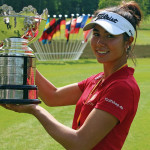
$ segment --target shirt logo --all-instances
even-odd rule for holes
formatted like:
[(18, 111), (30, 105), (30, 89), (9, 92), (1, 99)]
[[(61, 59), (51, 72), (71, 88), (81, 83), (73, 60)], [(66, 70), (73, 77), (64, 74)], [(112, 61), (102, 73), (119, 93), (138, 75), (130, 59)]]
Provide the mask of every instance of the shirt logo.
[(121, 109), (122, 110), (123, 110), (123, 106), (120, 105), (114, 101), (110, 99), (106, 98), (105, 97), (105, 101), (106, 101), (113, 104), (117, 107)]
[(113, 16), (108, 16), (108, 14), (104, 13), (100, 14), (98, 14), (96, 19), (94, 20), (96, 21), (100, 19), (105, 19), (115, 23), (119, 22), (117, 21), (119, 20), (112, 17)]
[(94, 101), (97, 96), (97, 94), (94, 94), (89, 100), (86, 104), (87, 105), (89, 105), (94, 106), (96, 104), (93, 103), (93, 99)]

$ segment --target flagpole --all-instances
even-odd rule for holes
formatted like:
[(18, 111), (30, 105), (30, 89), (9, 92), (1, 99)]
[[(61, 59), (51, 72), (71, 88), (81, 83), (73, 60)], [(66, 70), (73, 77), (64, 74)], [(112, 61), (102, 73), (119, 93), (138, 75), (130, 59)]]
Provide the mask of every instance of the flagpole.
[[(56, 59), (56, 55), (57, 47), (55, 39), (54, 41), (53, 38), (51, 38), (52, 44), (54, 44), (54, 51), (53, 56), (54, 54), (54, 59)], [(56, 15), (52, 15), (54, 16), (52, 17), (56, 19)], [(55, 19), (55, 23), (56, 25), (56, 21)]]
[[(47, 60), (49, 59), (48, 52), (49, 54), (49, 50), (47, 46), (47, 42), (46, 44), (42, 45), (46, 51), (46, 53), (43, 53), (43, 55), (46, 61)], [(50, 15), (48, 15), (49, 21), (48, 25), (49, 23), (50, 25)], [(48, 40), (47, 39), (47, 41), (48, 41)], [(46, 56), (45, 57), (45, 55), (46, 55)]]
[(38, 46), (38, 42), (40, 42), (38, 40), (33, 43), (35, 48), (36, 48), (37, 52), (36, 59), (37, 57), (39, 61), (39, 58), (41, 61), (40, 50), (41, 52), (41, 47)]
[[(83, 31), (80, 32), (80, 28), (79, 31), (79, 36), (78, 34), (79, 40), (78, 40), (75, 48), (75, 52), (78, 52), (80, 47), (80, 44), (82, 44), (81, 39), (82, 41), (83, 35)], [(82, 14), (82, 15), (84, 18), (85, 14)], [(82, 19), (83, 21), (83, 17)]]
[[(60, 33), (57, 37), (58, 31), (59, 33), (60, 32), (60, 27), (61, 19), (62, 15), (60, 14), (61, 15), (57, 15), (59, 16), (59, 20), (57, 21), (56, 28), (56, 38), (57, 42), (58, 46), (57, 44), (58, 48), (58, 51), (59, 59), (61, 59), (60, 56), (61, 56), (61, 52), (60, 47), (61, 49), (61, 35)], [(59, 31), (57, 30), (57, 26), (59, 26), (59, 30)], [(57, 24), (59, 23), (59, 25)], [(59, 22), (58, 22), (58, 21), (59, 21)]]
[[(60, 20), (62, 16), (63, 15), (58, 15), (59, 19), (58, 18), (56, 22), (56, 26), (55, 29), (56, 27), (55, 40), (56, 46), (57, 54), (56, 52), (57, 59), (60, 59), (61, 54), (60, 56), (61, 53), (60, 52), (60, 44), (59, 40), (60, 42), (59, 38), (60, 40), (60, 35), (57, 36), (58, 32), (61, 32), (60, 31)], [(59, 31), (57, 29), (58, 25), (59, 27)]]
[[(83, 43), (81, 47), (79, 53), (81, 54), (79, 55), (77, 56), (77, 60), (80, 56), (81, 55), (82, 55), (83, 51), (87, 44), (89, 38), (92, 32), (92, 31), (91, 29), (86, 37), (86, 38), (85, 40), (84, 37), (84, 31), (83, 34), (83, 38), (84, 40), (81, 42)], [(88, 18), (92, 15), (88, 14)]]
[[(86, 38), (86, 40), (84, 38), (84, 34), (82, 29), (82, 36), (79, 37), (83, 37), (83, 38), (82, 42), (78, 44), (77, 49), (81, 50), (79, 52), (79, 53), (83, 53), (82, 52), (86, 45), (86, 42), (85, 41), (88, 40), (89, 36), (90, 38), (91, 32), (92, 31), (89, 32)], [(91, 14), (88, 14), (88, 19), (90, 15)]]
[[(66, 45), (65, 34), (66, 26), (65, 26), (63, 38), (63, 48), (62, 53), (64, 54), (64, 58), (66, 58), (66, 52), (65, 54)], [(65, 25), (66, 23), (66, 22), (68, 15), (64, 15), (65, 19)]]
[[(53, 38), (49, 39), (52, 41), (50, 42), (48, 42), (50, 48), (51, 46), (52, 48), (51, 54), (52, 56), (53, 61), (55, 57), (54, 55), (55, 51), (54, 45), (54, 41), (51, 39)], [(52, 21), (54, 19), (54, 15), (53, 14)]]
[(74, 34), (71, 34), (72, 27), (71, 29), (73, 21), (74, 18), (72, 18), (76, 15), (72, 14), (70, 15), (72, 16), (71, 19), (70, 32), (70, 36), (71, 40), (69, 42), (69, 60), (72, 56), (72, 48), (74, 41)]
[(44, 60), (45, 59), (44, 56), (43, 46), (42, 42), (39, 42), (38, 40), (39, 47), (41, 47), (41, 50), (42, 54), (41, 52), (42, 56), (41, 59)]
[[(47, 60), (48, 58), (49, 57), (45, 54), (48, 53), (48, 49), (46, 47), (47, 44), (46, 44), (48, 40), (49, 39), (43, 39), (46, 40), (46, 43), (44, 43), (40, 42), (39, 45), (40, 43), (42, 50), (43, 48), (42, 52), (43, 50), (43, 53), (41, 53), (44, 60)], [(46, 31), (49, 27), (49, 26), (50, 20), (49, 20), (49, 22), (47, 23), (46, 21), (46, 25), (48, 24), (48, 27), (46, 26), (45, 28), (44, 31), (45, 33)], [(48, 19), (51, 19), (50, 18), (50, 15), (48, 15)]]
[[(37, 50), (38, 54), (38, 56), (40, 60), (44, 58), (43, 57), (45, 50), (43, 53), (43, 50), (40, 44), (40, 41), (38, 39), (37, 41), (33, 43)], [(46, 24), (45, 27), (46, 29)], [(46, 39), (41, 39), (44, 40)], [(48, 19), (47, 20), (48, 22)], [(47, 25), (47, 22), (46, 23)], [(44, 28), (44, 30), (45, 30), (45, 29)], [(44, 31), (43, 32), (44, 34)], [(43, 35), (43, 34), (42, 33), (42, 35)]]
[[(67, 49), (68, 55), (68, 60), (70, 58), (71, 52), (71, 48), (70, 48), (72, 44), (71, 30), (72, 21), (74, 16), (74, 14), (71, 14), (70, 27), (69, 35), (68, 40), (68, 45), (67, 43), (68, 48), (67, 46), (68, 51)], [(70, 38), (71, 38), (71, 39), (70, 40)]]
[[(74, 33), (75, 35), (74, 46), (73, 44), (72, 53), (76, 54), (75, 53), (76, 49), (75, 51), (76, 43), (78, 41), (76, 41), (78, 37), (78, 33)], [(78, 20), (79, 14), (76, 14), (76, 16)], [(76, 24), (77, 24), (77, 20), (78, 21), (77, 19)], [(75, 27), (76, 27), (76, 26), (75, 25)]]
[(74, 52), (74, 48), (76, 43), (77, 35), (75, 32), (76, 25), (77, 23), (77, 19), (79, 16), (79, 14), (76, 14), (76, 21), (73, 31), (72, 35), (73, 34), (72, 38), (73, 40), (72, 44), (73, 42), (71, 50), (72, 55), (70, 55), (72, 60), (73, 56), (74, 58), (75, 53)]
[[(48, 44), (47, 42), (44, 46), (46, 50), (47, 54), (45, 54), (47, 58), (48, 61), (50, 57), (49, 54), (49, 49), (47, 44)], [(50, 26), (50, 15), (48, 15), (49, 19), (49, 28)]]
[(66, 45), (66, 49), (68, 53), (68, 54), (67, 53), (67, 58), (68, 60), (70, 49), (69, 52), (68, 51), (69, 46), (70, 42), (69, 43), (70, 32), (71, 24), (73, 16), (71, 13), (71, 18), (69, 26), (70, 26), (68, 32), (68, 37)]

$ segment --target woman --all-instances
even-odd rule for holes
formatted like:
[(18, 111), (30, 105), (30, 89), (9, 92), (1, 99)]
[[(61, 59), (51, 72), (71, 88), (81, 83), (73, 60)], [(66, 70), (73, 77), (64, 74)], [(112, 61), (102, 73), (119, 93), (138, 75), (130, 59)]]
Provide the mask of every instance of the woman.
[(133, 1), (127, 3), (123, 3), (119, 6), (97, 11), (96, 16), (92, 23), (86, 25), (83, 30), (93, 29), (93, 33), (91, 41), (91, 46), (98, 62), (103, 64), (104, 72), (94, 75), (83, 81), (60, 88), (56, 88), (53, 84), (48, 81), (37, 71), (36, 80), (36, 85), (38, 86), (40, 98), (49, 106), (63, 106), (76, 104), (76, 108), (72, 128), (67, 127), (60, 123), (44, 109), (38, 105), (26, 105), (22, 106), (8, 105), (3, 105), (5, 108), (19, 112), (29, 113), (33, 115), (38, 119), (49, 134), (65, 148), (71, 150), (111, 150), (109, 149), (117, 150), (121, 149), (129, 131), (130, 126), (133, 120), (137, 110), (140, 93), (139, 88), (133, 76), (134, 69), (127, 66), (127, 59), (131, 50), (130, 48), (136, 32), (136, 26), (141, 22), (141, 12), (139, 6)]

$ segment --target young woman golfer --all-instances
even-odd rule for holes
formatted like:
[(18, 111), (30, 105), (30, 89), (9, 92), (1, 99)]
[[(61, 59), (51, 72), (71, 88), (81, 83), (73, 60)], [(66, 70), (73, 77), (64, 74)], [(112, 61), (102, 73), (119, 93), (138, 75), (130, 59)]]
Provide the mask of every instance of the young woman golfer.
[(137, 110), (140, 95), (140, 91), (134, 77), (133, 78), (134, 69), (127, 66), (127, 60), (130, 53), (133, 49), (130, 48), (133, 41), (137, 34), (136, 26), (141, 22), (141, 12), (137, 3), (131, 1), (126, 3), (125, 2), (118, 6), (101, 10), (99, 10), (95, 13), (95, 17), (93, 21), (85, 26), (83, 31), (93, 29), (93, 34), (91, 40), (91, 46), (98, 62), (103, 65), (103, 72), (94, 75), (78, 83), (73, 84), (60, 88), (56, 88), (52, 83), (47, 80), (37, 71), (36, 78), (36, 85), (38, 86), (40, 98), (49, 106), (55, 106), (76, 105), (72, 128), (72, 129), (60, 123), (44, 109), (38, 105), (22, 105), (18, 106), (14, 105), (2, 105), (6, 108), (18, 112), (22, 112), (32, 114), (39, 120), (50, 136), (54, 138), (58, 142), (66, 149), (71, 150), (120, 150), (124, 143)]

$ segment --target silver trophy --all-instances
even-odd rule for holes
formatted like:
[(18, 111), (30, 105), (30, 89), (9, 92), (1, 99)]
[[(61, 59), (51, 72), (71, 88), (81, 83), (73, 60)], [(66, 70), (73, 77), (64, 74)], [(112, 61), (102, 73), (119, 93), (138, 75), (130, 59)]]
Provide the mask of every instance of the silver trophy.
[(47, 19), (48, 13), (47, 9), (43, 10), (43, 12), (40, 16), (37, 12), (32, 6), (24, 7), (20, 13), (16, 13), (11, 6), (4, 5), (0, 7), (0, 104), (26, 104), (41, 103), (37, 96), (37, 87), (35, 84), (36, 61), (33, 50), (27, 46), (37, 40), (42, 34)]

